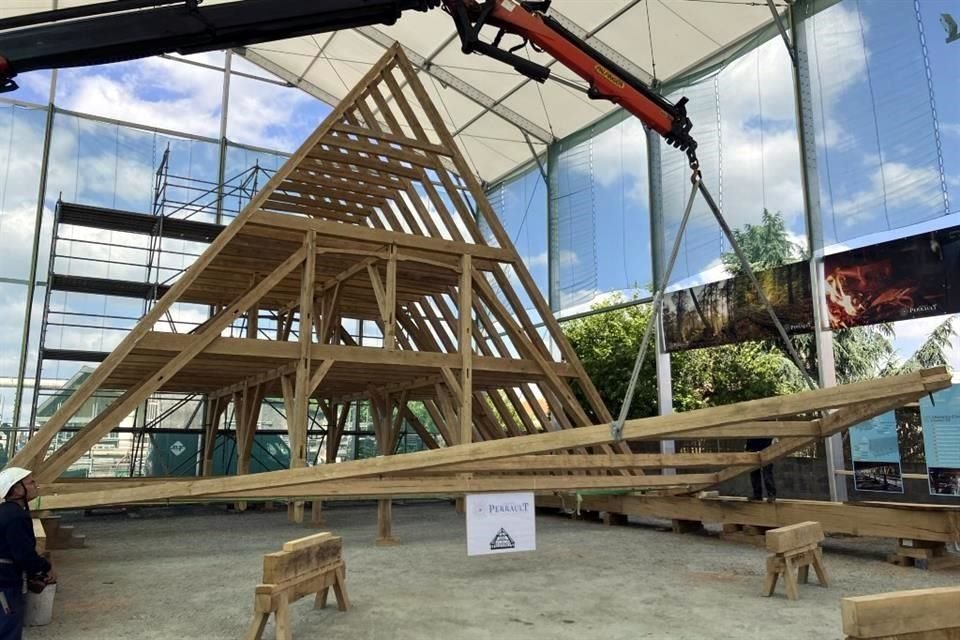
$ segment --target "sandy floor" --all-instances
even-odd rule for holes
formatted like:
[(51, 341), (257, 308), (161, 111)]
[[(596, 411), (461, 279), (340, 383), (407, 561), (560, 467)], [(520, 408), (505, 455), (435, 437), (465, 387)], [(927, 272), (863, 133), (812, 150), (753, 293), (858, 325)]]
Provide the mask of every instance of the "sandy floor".
[[(395, 505), (395, 533), (403, 539), (400, 547), (374, 547), (376, 508), (370, 505), (336, 506), (326, 511), (328, 529), (343, 536), (348, 588), (354, 608), (349, 612), (313, 611), (311, 598), (302, 600), (292, 608), (293, 638), (356, 639), (486, 638), (509, 639), (763, 638), (822, 639), (841, 638), (839, 600), (842, 596), (956, 584), (958, 572), (929, 572), (889, 565), (881, 560), (893, 548), (892, 540), (829, 539), (824, 557), (833, 582), (831, 589), (802, 585), (800, 602), (787, 602), (781, 586), (775, 599), (761, 598), (765, 551), (703, 534), (672, 534), (650, 522), (615, 528), (553, 516), (538, 516), (538, 550), (534, 553), (468, 559), (462, 518), (446, 503)], [(286, 512), (230, 514), (214, 510), (145, 510), (139, 519), (121, 515), (78, 518), (73, 522), (88, 541), (88, 549), (55, 552), (54, 559), (61, 577), (52, 625), (27, 629), (27, 640), (241, 639), (252, 615), (253, 589), (259, 578), (263, 553), (278, 550), (284, 541), (308, 534), (310, 530), (286, 522)], [(273, 638), (272, 622), (264, 637)]]

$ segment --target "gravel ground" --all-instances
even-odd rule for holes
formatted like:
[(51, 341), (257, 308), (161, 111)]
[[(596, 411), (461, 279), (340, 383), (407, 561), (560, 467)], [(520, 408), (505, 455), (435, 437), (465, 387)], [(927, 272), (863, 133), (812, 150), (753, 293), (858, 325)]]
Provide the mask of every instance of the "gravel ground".
[[(883, 559), (893, 548), (893, 540), (832, 538), (825, 543), (825, 561), (832, 587), (801, 586), (799, 602), (788, 602), (780, 584), (775, 598), (761, 598), (766, 552), (746, 544), (723, 541), (711, 533), (673, 534), (651, 520), (617, 528), (550, 515), (537, 516), (537, 552), (481, 558), (466, 557), (464, 522), (448, 503), (411, 503), (394, 507), (394, 531), (403, 543), (394, 547), (374, 547), (376, 505), (337, 505), (325, 510), (327, 529), (343, 537), (351, 611), (313, 610), (309, 597), (292, 606), (293, 638), (396, 640), (431, 638), (482, 639), (685, 638), (841, 639), (839, 601), (844, 596), (957, 584), (958, 571), (929, 572), (886, 564)], [(241, 639), (252, 616), (253, 593), (262, 565), (262, 554), (279, 549), (284, 541), (308, 534), (310, 530), (287, 522), (285, 511), (231, 513), (210, 508), (146, 509), (137, 517), (105, 515), (64, 519), (87, 537), (88, 548), (53, 553), (60, 579), (52, 625), (27, 629), (26, 640)], [(264, 637), (273, 638), (272, 621)]]

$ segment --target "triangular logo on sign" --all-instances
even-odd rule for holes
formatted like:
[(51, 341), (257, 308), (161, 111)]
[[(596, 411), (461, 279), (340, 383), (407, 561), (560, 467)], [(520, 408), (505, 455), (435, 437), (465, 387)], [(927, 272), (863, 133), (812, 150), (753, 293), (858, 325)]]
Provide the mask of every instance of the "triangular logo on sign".
[(508, 534), (504, 528), (501, 528), (490, 543), (490, 550), (496, 550), (513, 549), (516, 545), (512, 537)]

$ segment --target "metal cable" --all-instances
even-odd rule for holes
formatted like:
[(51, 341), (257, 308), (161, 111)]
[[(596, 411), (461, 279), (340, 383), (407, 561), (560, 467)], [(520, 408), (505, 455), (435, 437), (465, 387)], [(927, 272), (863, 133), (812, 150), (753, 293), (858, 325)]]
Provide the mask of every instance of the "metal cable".
[(611, 437), (616, 442), (621, 441), (624, 423), (629, 412), (635, 392), (635, 388), (643, 364), (650, 339), (662, 308), (663, 297), (681, 247), (684, 234), (691, 213), (698, 189), (702, 184), (701, 176), (698, 172), (693, 175), (691, 191), (679, 226), (672, 250), (662, 277), (658, 283), (657, 289), (653, 302), (653, 311), (640, 346), (625, 396), (618, 417), (611, 425)]
[(802, 374), (809, 387), (815, 390), (820, 387), (810, 375), (790, 339), (755, 275), (754, 271), (742, 250), (733, 233), (705, 185), (700, 181), (699, 190), (737, 256), (743, 271), (751, 282), (759, 298), (765, 307), (779, 334), (784, 343), (785, 348)]

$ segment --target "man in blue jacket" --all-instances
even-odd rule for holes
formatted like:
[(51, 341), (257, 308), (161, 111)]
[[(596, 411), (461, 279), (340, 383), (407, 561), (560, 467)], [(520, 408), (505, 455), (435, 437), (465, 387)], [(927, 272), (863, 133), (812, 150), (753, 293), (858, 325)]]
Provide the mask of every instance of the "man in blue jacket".
[(32, 521), (29, 510), (29, 503), (37, 494), (37, 488), (29, 470), (17, 467), (9, 467), (0, 471), (0, 495), (5, 496), (0, 504), (0, 640), (21, 640), (25, 609), (24, 583), (26, 579), (39, 584), (55, 582), (55, 575), (49, 562), (37, 553)]

